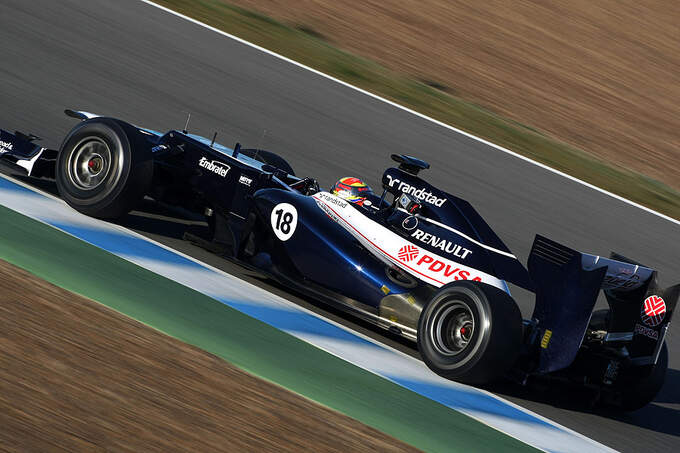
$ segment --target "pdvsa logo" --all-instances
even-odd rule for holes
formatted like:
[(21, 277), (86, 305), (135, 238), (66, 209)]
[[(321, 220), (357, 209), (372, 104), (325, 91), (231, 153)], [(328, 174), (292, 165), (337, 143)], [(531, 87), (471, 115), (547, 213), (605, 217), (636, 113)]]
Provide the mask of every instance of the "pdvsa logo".
[(666, 305), (664, 300), (659, 296), (653, 295), (644, 300), (641, 314), (641, 318), (643, 323), (650, 327), (657, 327), (663, 320), (666, 313)]
[(455, 263), (448, 262), (431, 255), (425, 250), (421, 251), (418, 247), (409, 244), (401, 247), (397, 253), (397, 255), (400, 261), (406, 263), (404, 266), (422, 276), (430, 279), (441, 284), (448, 282), (462, 280), (483, 281), (475, 270)]
[(407, 262), (411, 261), (417, 257), (419, 253), (419, 249), (412, 245), (405, 245), (399, 250), (398, 254), (398, 258), (402, 261)]

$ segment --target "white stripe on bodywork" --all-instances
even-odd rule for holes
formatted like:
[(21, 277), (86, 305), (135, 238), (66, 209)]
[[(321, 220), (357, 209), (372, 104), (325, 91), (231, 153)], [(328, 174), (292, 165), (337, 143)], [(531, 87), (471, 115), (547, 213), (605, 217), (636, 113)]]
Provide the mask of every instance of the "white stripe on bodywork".
[(35, 164), (42, 154), (44, 152), (45, 148), (41, 148), (40, 150), (33, 158), (29, 159), (20, 159), (16, 161), (16, 165), (17, 165), (27, 170), (29, 176), (30, 175)]
[[(482, 243), (459, 231), (447, 225), (430, 218), (423, 216), (419, 214), (416, 214), (416, 217), (421, 220), (428, 222), (452, 232), (481, 247), (489, 251), (511, 258), (516, 259), (516, 257), (512, 253), (497, 249)], [(402, 208), (398, 208), (398, 210), (403, 212), (409, 214), (406, 210)]]
[[(358, 211), (346, 201), (327, 192), (319, 192), (313, 196), (320, 208), (330, 217), (342, 226), (370, 251), (377, 257), (389, 265), (395, 265), (419, 279), (437, 287), (455, 281), (479, 278), (479, 280), (494, 286), (507, 292), (507, 285), (501, 280), (489, 274), (440, 256), (408, 241)], [(406, 246), (412, 246), (418, 250), (418, 255), (413, 260), (403, 261), (397, 258), (399, 251)], [(432, 271), (431, 266), (439, 262), (443, 267), (438, 271)], [(420, 258), (427, 256), (433, 260), (420, 265)], [(443, 271), (456, 269), (447, 276)], [(461, 277), (462, 272), (468, 273), (467, 277)]]

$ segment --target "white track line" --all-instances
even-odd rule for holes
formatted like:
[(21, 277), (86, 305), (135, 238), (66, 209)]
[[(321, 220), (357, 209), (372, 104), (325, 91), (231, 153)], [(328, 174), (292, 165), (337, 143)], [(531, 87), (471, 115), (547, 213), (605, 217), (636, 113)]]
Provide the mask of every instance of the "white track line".
[(475, 140), (488, 146), (513, 156), (517, 158), (592, 189), (625, 203), (678, 225), (680, 225), (680, 221), (618, 195), (610, 192), (577, 178), (498, 145), (464, 131), (406, 107), (329, 75), (267, 49), (199, 21), (168, 8), (148, 0), (138, 0), (188, 21), (245, 45), (304, 69), (363, 94), (450, 130)]

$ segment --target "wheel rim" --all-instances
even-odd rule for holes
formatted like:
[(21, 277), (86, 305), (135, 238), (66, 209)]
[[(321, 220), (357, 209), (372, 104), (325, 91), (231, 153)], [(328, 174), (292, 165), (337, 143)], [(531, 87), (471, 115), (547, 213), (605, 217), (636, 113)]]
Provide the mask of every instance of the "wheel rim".
[(474, 316), (468, 305), (460, 301), (453, 300), (443, 304), (433, 313), (433, 321), (430, 325), (430, 336), (433, 344), (439, 353), (448, 356), (454, 356), (459, 354), (467, 348), (473, 337), (476, 325)]
[(70, 155), (67, 164), (69, 180), (73, 185), (82, 190), (92, 190), (98, 187), (105, 181), (111, 170), (112, 154), (108, 145), (101, 139), (94, 137), (88, 137), (77, 144)]

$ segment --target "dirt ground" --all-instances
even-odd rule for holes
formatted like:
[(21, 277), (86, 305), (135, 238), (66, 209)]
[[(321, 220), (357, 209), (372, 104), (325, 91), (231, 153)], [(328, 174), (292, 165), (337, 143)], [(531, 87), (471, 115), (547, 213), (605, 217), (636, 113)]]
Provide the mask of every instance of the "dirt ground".
[(569, 0), (495, 0), (480, 2), (440, 0), (226, 0), (232, 4), (255, 10), (288, 24), (313, 30), (338, 47), (377, 61), (390, 68), (443, 86), (445, 90), (529, 126), (535, 127), (563, 141), (608, 160), (639, 171), (680, 189), (680, 28), (680, 2), (672, 0)]
[(126, 451), (139, 452), (202, 451), (337, 451), (416, 451), (415, 449), (362, 424), (237, 369), (219, 358), (173, 339), (95, 303), (42, 281), (0, 260), (0, 451)]

